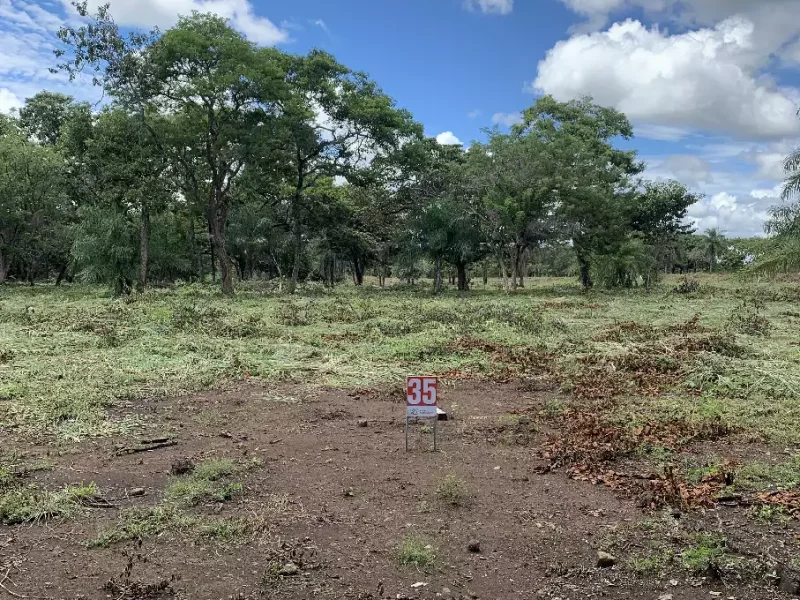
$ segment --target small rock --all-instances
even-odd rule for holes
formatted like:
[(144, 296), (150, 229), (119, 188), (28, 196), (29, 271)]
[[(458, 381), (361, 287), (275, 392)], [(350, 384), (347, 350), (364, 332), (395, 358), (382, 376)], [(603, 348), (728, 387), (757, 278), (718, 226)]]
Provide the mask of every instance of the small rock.
[(279, 575), (286, 576), (296, 576), (301, 571), (296, 564), (289, 562), (280, 569)]
[(369, 423), (368, 420), (359, 420), (358, 423), (358, 427), (364, 428), (368, 427)]
[(598, 551), (597, 556), (597, 566), (601, 568), (608, 568), (613, 567), (616, 563), (616, 558), (612, 555), (608, 553), (602, 551)]
[(138, 497), (146, 495), (146, 492), (145, 488), (137, 487), (139, 488), (133, 488), (128, 491), (128, 496), (131, 497)]
[(445, 595), (448, 595), (452, 593), (450, 589), (446, 587), (444, 587), (441, 593)]
[(411, 587), (416, 589), (419, 588), (424, 587), (428, 585), (426, 582), (417, 582), (413, 584), (412, 583)]
[(671, 594), (664, 594), (660, 596), (659, 596), (658, 600), (673, 600), (673, 595)]
[(480, 553), (481, 550), (480, 545), (480, 541), (478, 540), (471, 540), (468, 545), (468, 548), (469, 552), (474, 553)]

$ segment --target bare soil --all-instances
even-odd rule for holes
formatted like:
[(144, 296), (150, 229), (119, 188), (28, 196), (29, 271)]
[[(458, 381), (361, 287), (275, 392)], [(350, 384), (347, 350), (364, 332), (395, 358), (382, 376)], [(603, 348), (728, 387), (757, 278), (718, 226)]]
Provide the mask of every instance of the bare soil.
[[(225, 598), (348, 599), (447, 598), (576, 600), (586, 598), (687, 600), (715, 598), (767, 599), (788, 597), (767, 574), (729, 579), (713, 573), (640, 576), (625, 567), (626, 555), (642, 549), (635, 533), (637, 523), (649, 518), (670, 519), (683, 531), (715, 531), (729, 538), (730, 551), (742, 556), (772, 556), (779, 562), (800, 555), (800, 532), (795, 521), (783, 527), (760, 526), (745, 514), (746, 508), (719, 506), (688, 511), (654, 510), (620, 489), (571, 478), (564, 468), (540, 475), (542, 449), (551, 446), (560, 429), (538, 417), (553, 398), (544, 392), (526, 392), (518, 386), (465, 382), (441, 390), (441, 404), (453, 418), (439, 424), (439, 452), (432, 452), (432, 435), (419, 423), (412, 428), (410, 452), (404, 450), (404, 409), (396, 394), (374, 391), (244, 384), (229, 391), (141, 402), (124, 407), (124, 412), (143, 415), (147, 429), (132, 439), (97, 439), (57, 450), (52, 444), (30, 445), (21, 440), (0, 439), (4, 449), (52, 459), (56, 468), (31, 474), (32, 481), (46, 489), (93, 480), (112, 507), (89, 509), (89, 515), (73, 520), (0, 527), (0, 598), (183, 598), (195, 600)], [(225, 517), (242, 517), (259, 525), (254, 532), (228, 540), (205, 540), (187, 531), (104, 548), (86, 547), (102, 528), (114, 524), (121, 509), (158, 504), (175, 462), (187, 458), (195, 462), (211, 457), (227, 457), (242, 461), (260, 460), (260, 465), (240, 475), (245, 489), (230, 502), (202, 506), (194, 512)], [(411, 534), (426, 539), (437, 553), (432, 567), (401, 566), (396, 549)], [(452, 506), (436, 496), (437, 487), (452, 473), (464, 481), (467, 490), (461, 506)], [(143, 438), (172, 437), (179, 443), (149, 452), (120, 455), (119, 450)], [(614, 546), (617, 563), (612, 569), (597, 567), (597, 551), (615, 537), (623, 539)], [(290, 561), (300, 567), (297, 574), (283, 576), (275, 572)], [(134, 488), (145, 488), (145, 496), (130, 497)], [(473, 540), (480, 541), (480, 553), (468, 549)], [(705, 453), (711, 442), (697, 442)]]

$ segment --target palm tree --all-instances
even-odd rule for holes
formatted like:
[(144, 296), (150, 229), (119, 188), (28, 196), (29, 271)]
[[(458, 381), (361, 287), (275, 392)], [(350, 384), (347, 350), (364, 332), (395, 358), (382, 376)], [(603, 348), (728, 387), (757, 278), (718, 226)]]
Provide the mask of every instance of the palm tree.
[(716, 228), (706, 230), (704, 243), (706, 251), (707, 251), (710, 264), (710, 271), (713, 272), (714, 266), (717, 262), (719, 255), (724, 252), (726, 239), (724, 235), (719, 232)]
[(783, 165), (785, 174), (785, 179), (782, 194), (782, 199), (787, 200), (800, 195), (800, 147), (797, 147), (784, 161)]

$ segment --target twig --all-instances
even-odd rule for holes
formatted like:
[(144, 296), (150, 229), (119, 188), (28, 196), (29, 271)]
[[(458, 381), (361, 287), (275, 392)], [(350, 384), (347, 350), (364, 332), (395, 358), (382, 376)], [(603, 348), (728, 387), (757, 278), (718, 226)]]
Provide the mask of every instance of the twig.
[(149, 446), (136, 447), (134, 448), (123, 448), (114, 453), (118, 455), (123, 455), (139, 453), (145, 452), (158, 449), (163, 448), (174, 446), (179, 443), (176, 441), (172, 440), (154, 444)]
[(13, 597), (22, 598), (27, 598), (27, 596), (13, 592), (4, 585), (4, 583), (8, 578), (10, 571), (10, 567), (6, 572), (2, 580), (0, 580), (0, 587)]

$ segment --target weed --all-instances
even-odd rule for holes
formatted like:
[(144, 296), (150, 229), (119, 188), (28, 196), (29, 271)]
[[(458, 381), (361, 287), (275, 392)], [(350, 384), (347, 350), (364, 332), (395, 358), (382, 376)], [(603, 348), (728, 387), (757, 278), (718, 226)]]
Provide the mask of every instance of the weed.
[(83, 512), (85, 504), (98, 496), (98, 490), (95, 484), (70, 486), (54, 492), (42, 490), (35, 485), (25, 486), (12, 486), (11, 489), (0, 493), (0, 523), (15, 524), (41, 521), (53, 518), (68, 518), (73, 517)]
[(783, 506), (779, 505), (762, 505), (760, 506), (753, 507), (752, 512), (753, 516), (759, 523), (767, 525), (775, 524), (784, 525), (790, 522), (791, 518), (790, 512)]
[(674, 558), (673, 553), (669, 548), (654, 549), (649, 552), (641, 555), (631, 557), (627, 562), (627, 568), (635, 574), (639, 576), (661, 576), (668, 570), (672, 563)]
[(433, 546), (424, 539), (416, 536), (409, 536), (404, 539), (396, 551), (396, 560), (403, 566), (413, 566), (419, 568), (431, 567), (435, 563), (436, 555)]
[(771, 329), (771, 323), (762, 313), (765, 306), (764, 302), (758, 299), (745, 299), (732, 312), (726, 324), (727, 329), (736, 332), (756, 336), (769, 336)]
[(217, 459), (198, 464), (191, 474), (177, 479), (170, 484), (164, 491), (164, 498), (168, 501), (173, 501), (180, 505), (193, 506), (206, 501), (226, 502), (232, 499), (233, 495), (243, 490), (241, 483), (229, 483), (221, 480), (234, 474), (237, 470), (233, 462), (226, 459)]
[(718, 536), (707, 534), (702, 534), (697, 537), (695, 544), (685, 550), (681, 554), (681, 564), (683, 568), (694, 573), (703, 573), (713, 570), (719, 570), (723, 565), (726, 557), (725, 546), (725, 539)]
[(291, 300), (281, 304), (276, 314), (276, 321), (283, 325), (294, 327), (309, 325), (313, 320), (314, 311), (311, 304), (304, 304)]
[(439, 500), (451, 506), (464, 506), (468, 499), (468, 492), (466, 482), (461, 478), (454, 474), (448, 474), (436, 489), (436, 495)]
[(680, 294), (695, 294), (700, 290), (701, 286), (699, 281), (695, 279), (690, 279), (687, 277), (683, 277), (680, 281), (678, 285), (673, 288), (673, 293)]
[(789, 489), (800, 486), (800, 454), (795, 456), (788, 462), (771, 465), (760, 463), (749, 463), (741, 466), (737, 471), (736, 484), (737, 488), (749, 490), (761, 490), (770, 487), (775, 487), (779, 489)]
[(253, 530), (252, 526), (246, 519), (240, 518), (231, 518), (225, 519), (221, 518), (205, 520), (199, 527), (199, 534), (204, 538), (222, 541), (232, 541), (243, 537), (249, 534)]
[(143, 539), (148, 537), (160, 535), (167, 532), (185, 531), (198, 524), (198, 518), (184, 513), (175, 505), (165, 504), (146, 508), (134, 508), (123, 510), (113, 526), (101, 530), (97, 537), (88, 542), (88, 547), (106, 547), (120, 542)]

